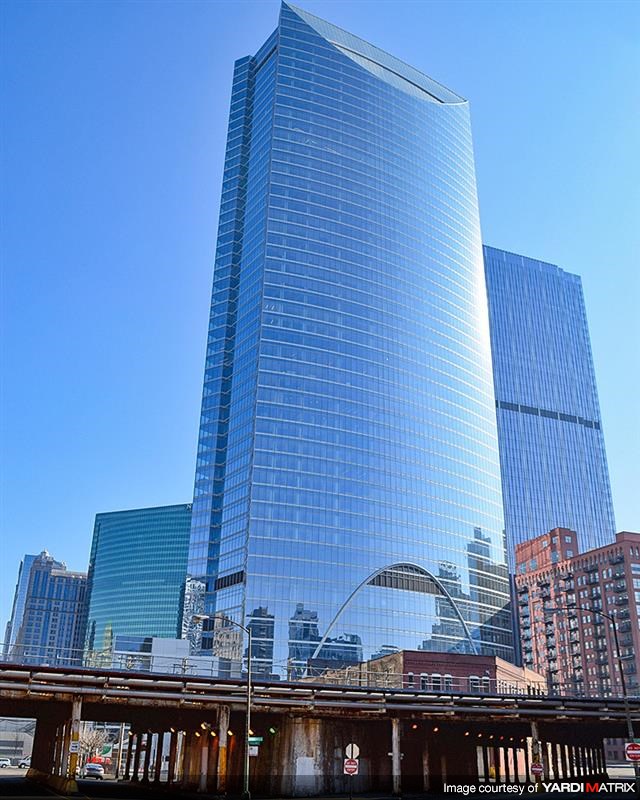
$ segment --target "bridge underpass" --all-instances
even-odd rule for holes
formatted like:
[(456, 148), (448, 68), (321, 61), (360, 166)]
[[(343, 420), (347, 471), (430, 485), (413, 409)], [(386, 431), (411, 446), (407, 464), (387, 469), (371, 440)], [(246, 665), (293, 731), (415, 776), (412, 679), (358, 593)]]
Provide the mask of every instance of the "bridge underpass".
[[(394, 794), (441, 790), (443, 783), (531, 781), (531, 763), (541, 761), (545, 780), (600, 779), (607, 776), (602, 739), (626, 736), (626, 709), (622, 699), (434, 693), (427, 691), (256, 681), (251, 696), (253, 735), (263, 738), (250, 762), (252, 792), (262, 795), (295, 796), (343, 793), (351, 786), (354, 792), (377, 791)], [(246, 685), (243, 681), (192, 678), (184, 676), (18, 666), (0, 664), (0, 715), (35, 718), (37, 722), (29, 776), (63, 791), (72, 791), (77, 760), (74, 746), (81, 721), (126, 722), (131, 728), (123, 764), (123, 780), (180, 791), (240, 794), (246, 706)], [(344, 747), (352, 741), (360, 746), (359, 775), (351, 779), (343, 775)], [(632, 699), (628, 710), (640, 731), (640, 701)]]

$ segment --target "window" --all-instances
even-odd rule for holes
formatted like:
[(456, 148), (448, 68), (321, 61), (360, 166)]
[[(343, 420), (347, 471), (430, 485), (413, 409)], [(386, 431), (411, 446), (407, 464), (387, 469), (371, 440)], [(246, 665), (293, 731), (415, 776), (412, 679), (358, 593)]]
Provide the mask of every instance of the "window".
[(440, 691), (442, 688), (442, 680), (440, 674), (435, 673), (431, 675), (432, 685), (432, 689), (435, 691)]

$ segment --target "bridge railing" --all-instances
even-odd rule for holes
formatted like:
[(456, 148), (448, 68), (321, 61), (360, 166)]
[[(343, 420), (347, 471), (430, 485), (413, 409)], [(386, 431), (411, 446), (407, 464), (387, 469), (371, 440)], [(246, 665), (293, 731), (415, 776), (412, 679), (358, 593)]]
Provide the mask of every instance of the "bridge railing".
[[(252, 676), (257, 680), (280, 682), (297, 682), (329, 685), (339, 687), (358, 687), (376, 689), (390, 689), (443, 694), (461, 694), (530, 696), (534, 695), (545, 696), (620, 698), (622, 694), (619, 684), (610, 685), (601, 681), (574, 680), (562, 683), (552, 683), (542, 676), (537, 679), (524, 680), (507, 674), (490, 674), (488, 670), (477, 670), (478, 674), (455, 675), (453, 661), (450, 672), (411, 672), (401, 673), (374, 666), (376, 661), (321, 669), (313, 665), (306, 669), (297, 664), (274, 665), (257, 659), (252, 666)], [(77, 648), (66, 648), (14, 644), (9, 646), (0, 645), (0, 659), (6, 669), (12, 667), (46, 667), (123, 672), (243, 680), (246, 676), (246, 662), (196, 654), (181, 655), (153, 652), (149, 649), (124, 652), (105, 649), (88, 651)], [(640, 691), (632, 685), (627, 692), (630, 697), (640, 697)]]

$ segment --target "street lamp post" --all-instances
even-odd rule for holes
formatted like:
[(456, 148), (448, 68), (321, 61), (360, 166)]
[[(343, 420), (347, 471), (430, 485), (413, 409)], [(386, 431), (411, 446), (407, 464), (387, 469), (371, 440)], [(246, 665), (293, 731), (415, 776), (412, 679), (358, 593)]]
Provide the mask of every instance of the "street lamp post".
[(251, 724), (252, 660), (252, 634), (251, 629), (223, 615), (193, 615), (192, 620), (195, 624), (202, 623), (206, 620), (218, 619), (235, 626), (245, 632), (248, 638), (247, 657), (247, 687), (244, 754), (243, 765), (243, 787), (242, 800), (251, 800), (250, 785), (250, 745), (249, 741), (250, 737)]
[[(612, 624), (617, 663), (619, 672), (627, 728), (628, 740), (634, 741), (634, 733), (623, 665), (623, 659), (621, 653), (617, 628), (617, 621), (614, 616), (598, 609), (574, 605), (570, 606), (555, 606), (544, 609), (544, 611), (553, 613), (567, 611), (582, 611), (598, 615), (609, 620)], [(637, 762), (633, 762), (635, 775), (635, 792), (638, 797), (640, 794), (640, 777), (639, 766)]]

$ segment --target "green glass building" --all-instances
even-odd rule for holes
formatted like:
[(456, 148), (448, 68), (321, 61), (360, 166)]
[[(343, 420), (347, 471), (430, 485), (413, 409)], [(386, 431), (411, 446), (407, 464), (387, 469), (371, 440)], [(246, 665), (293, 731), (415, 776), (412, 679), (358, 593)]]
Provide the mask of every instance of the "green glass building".
[(182, 610), (191, 520), (191, 503), (170, 506), (102, 513), (96, 514), (88, 577), (88, 608), (86, 650), (88, 654), (111, 650), (115, 636), (176, 638), (180, 636)]

